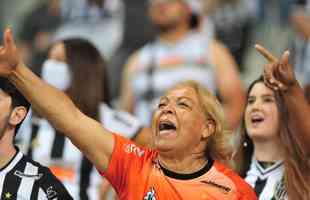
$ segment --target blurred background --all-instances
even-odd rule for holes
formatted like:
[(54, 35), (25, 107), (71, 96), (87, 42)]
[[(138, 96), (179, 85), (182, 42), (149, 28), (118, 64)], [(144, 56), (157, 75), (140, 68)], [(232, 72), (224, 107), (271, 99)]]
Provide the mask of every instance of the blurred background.
[[(54, 41), (60, 38), (79, 35), (93, 41), (108, 62), (110, 78), (111, 95), (116, 101), (120, 93), (120, 87), (121, 73), (128, 56), (147, 42), (152, 40), (156, 34), (156, 30), (152, 25), (147, 13), (147, 6), (148, 0), (98, 0), (90, 1), (92, 5), (96, 4), (99, 6), (86, 6), (86, 0), (29, 0), (25, 1), (13, 0), (1, 0), (0, 25), (2, 29), (6, 26), (12, 27), (20, 45), (24, 51), (23, 55), (28, 63), (33, 66), (36, 73), (40, 74), (40, 66), (45, 58), (48, 47)], [(307, 35), (302, 30), (301, 24), (308, 12), (306, 6), (308, 0), (205, 0), (203, 15), (208, 17), (211, 21), (215, 36), (229, 48), (237, 61), (242, 80), (246, 84), (261, 72), (261, 65), (263, 61), (253, 49), (253, 43), (261, 43), (277, 55), (287, 48), (299, 55), (293, 56), (297, 63), (309, 60), (309, 51), (307, 51)], [(298, 71), (301, 82), (305, 80), (303, 70), (303, 63)]]
[[(209, 41), (214, 39), (224, 46), (232, 57), (232, 62), (220, 62), (228, 58), (220, 53), (216, 58), (221, 65), (232, 65), (235, 69), (233, 76), (229, 70), (216, 71), (216, 78), (223, 76), (222, 86), (214, 86), (216, 95), (225, 84), (232, 86), (240, 81), (242, 89), (246, 88), (250, 82), (257, 78), (262, 73), (263, 65), (267, 62), (253, 49), (255, 42), (263, 45), (277, 56), (281, 55), (284, 50), (289, 49), (291, 53), (291, 61), (294, 66), (298, 80), (305, 89), (305, 94), (310, 98), (310, 3), (306, 0), (186, 0), (191, 6), (195, 28), (189, 31), (199, 33), (186, 41), (176, 48), (158, 42), (157, 36), (166, 32), (157, 25), (163, 25), (160, 16), (153, 16), (153, 22), (149, 15), (149, 6), (152, 5), (153, 0), (8, 0), (0, 0), (0, 26), (2, 30), (7, 26), (11, 26), (25, 62), (41, 77), (43, 63), (49, 58), (55, 59), (55, 55), (51, 55), (51, 47), (59, 41), (63, 41), (71, 38), (81, 38), (90, 42), (97, 48), (104, 60), (104, 67), (107, 74), (103, 73), (108, 83), (104, 85), (102, 91), (109, 101), (104, 100), (109, 106), (127, 111), (139, 117), (131, 108), (127, 108), (125, 104), (146, 103), (157, 95), (157, 89), (174, 78), (170, 74), (169, 70), (160, 73), (169, 73), (164, 81), (157, 81), (157, 75), (154, 71), (154, 65), (159, 64), (155, 58), (157, 52), (156, 48), (160, 48), (159, 54), (169, 54), (168, 48), (175, 52), (195, 57), (200, 48), (210, 55)], [(227, 94), (219, 92), (219, 98), (225, 102), (225, 98), (237, 99), (238, 94), (236, 89), (228, 88)], [(140, 76), (139, 69), (148, 64), (150, 69)], [(134, 52), (141, 53), (141, 58), (133, 58)], [(68, 62), (69, 55), (65, 55), (60, 59)], [(207, 74), (206, 78), (209, 83), (214, 79)], [(241, 105), (237, 114), (240, 115), (242, 108), (242, 103), (236, 103)], [(91, 77), (80, 81), (90, 81)], [(141, 121), (146, 120), (144, 116), (140, 117)], [(82, 78), (84, 74), (74, 76)], [(146, 44), (156, 47), (151, 49)], [(190, 70), (185, 75), (192, 74)], [(162, 0), (163, 2), (176, 0)], [(198, 65), (205, 65), (204, 61)], [(239, 127), (237, 123), (233, 128)], [(146, 47), (140, 52), (141, 47)], [(151, 58), (147, 57), (148, 51)], [(179, 66), (181, 70), (185, 66)], [(129, 82), (127, 78), (133, 79)], [(235, 123), (239, 122), (239, 117)], [(147, 59), (149, 63), (145, 64)]]

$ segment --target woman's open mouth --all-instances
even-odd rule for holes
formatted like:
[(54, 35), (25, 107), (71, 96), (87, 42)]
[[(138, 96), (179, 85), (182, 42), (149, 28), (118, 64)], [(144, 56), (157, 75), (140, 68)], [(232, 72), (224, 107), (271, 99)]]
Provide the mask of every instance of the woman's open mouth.
[(176, 126), (173, 122), (169, 121), (160, 121), (158, 126), (159, 134), (160, 136), (164, 136), (166, 137), (171, 136), (175, 136), (176, 134)]

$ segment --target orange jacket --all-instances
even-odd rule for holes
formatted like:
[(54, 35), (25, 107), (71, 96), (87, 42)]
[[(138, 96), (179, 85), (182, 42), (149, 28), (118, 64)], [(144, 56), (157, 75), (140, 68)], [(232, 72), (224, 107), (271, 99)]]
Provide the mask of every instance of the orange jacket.
[(202, 172), (198, 172), (191, 175), (178, 175), (163, 169), (157, 160), (158, 153), (153, 150), (136, 146), (134, 143), (120, 136), (115, 135), (115, 146), (107, 171), (100, 173), (107, 178), (114, 188), (121, 200), (256, 200), (257, 198), (254, 192), (248, 184), (234, 172), (217, 161), (209, 161), (209, 163)]

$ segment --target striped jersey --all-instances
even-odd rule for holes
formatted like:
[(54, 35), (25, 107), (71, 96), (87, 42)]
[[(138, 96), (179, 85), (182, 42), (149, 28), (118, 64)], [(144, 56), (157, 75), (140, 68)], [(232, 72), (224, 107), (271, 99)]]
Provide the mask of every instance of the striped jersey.
[(130, 69), (129, 81), (134, 95), (134, 115), (146, 124), (150, 124), (152, 113), (158, 102), (158, 99), (169, 89), (181, 81), (194, 80), (200, 83), (211, 91), (216, 92), (216, 87), (214, 69), (210, 64), (210, 52), (209, 48), (211, 38), (200, 32), (189, 32), (182, 40), (175, 44), (166, 43), (158, 39), (155, 41), (146, 45), (137, 52), (137, 60), (134, 66)]
[[(47, 120), (43, 119), (32, 118), (28, 123), (27, 127), (22, 127), (22, 133), (25, 146), (24, 148), (28, 155), (32, 157), (35, 160), (49, 167), (50, 169), (63, 183), (75, 200), (83, 199), (90, 199), (94, 200), (98, 199), (98, 187), (102, 180), (100, 175), (90, 161), (84, 157), (77, 147), (74, 146), (69, 139), (62, 134), (58, 132), (51, 126)], [(110, 108), (105, 104), (100, 104), (100, 120), (105, 127), (110, 131), (119, 133), (128, 138), (133, 138), (142, 128), (141, 123), (135, 118), (127, 113), (121, 111), (117, 111)]]
[(286, 200), (288, 199), (286, 190), (284, 184), (284, 165), (282, 161), (279, 161), (266, 168), (262, 167), (262, 166), (257, 160), (253, 158), (251, 163), (250, 168), (247, 172), (245, 179), (247, 183), (248, 183), (254, 188), (256, 193), (259, 198), (259, 200)]
[(51, 172), (47, 167), (45, 167), (25, 156), (16, 148), (17, 152), (7, 165), (0, 170), (0, 192), (1, 200), (42, 200), (57, 200), (64, 199), (68, 200), (73, 199), (68, 192), (62, 184)]

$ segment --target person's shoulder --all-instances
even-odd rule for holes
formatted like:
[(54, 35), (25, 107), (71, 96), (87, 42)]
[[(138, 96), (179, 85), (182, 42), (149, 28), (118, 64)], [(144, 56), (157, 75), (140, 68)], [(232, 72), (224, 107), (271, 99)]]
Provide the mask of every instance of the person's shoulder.
[(40, 171), (43, 167), (41, 164), (35, 161), (28, 156), (23, 154), (19, 149), (16, 154), (6, 167), (6, 170), (12, 170), (16, 171), (14, 173), (15, 175), (20, 177), (21, 178), (31, 177), (36, 179), (37, 180), (41, 179), (42, 175), (43, 175)]
[(238, 192), (240, 197), (245, 198), (243, 199), (255, 200), (257, 199), (256, 195), (254, 191), (249, 184), (236, 173), (236, 172), (229, 168), (217, 161), (216, 160), (214, 165), (217, 170), (223, 174), (233, 182), (236, 187), (237, 192)]
[(41, 178), (42, 177), (51, 175), (51, 172), (49, 168), (36, 161), (35, 161), (31, 158), (28, 156), (23, 154), (23, 157), (21, 161), (26, 162), (26, 164), (30, 165), (34, 168), (36, 168), (35, 171), (37, 171)]
[(46, 178), (49, 179), (50, 177), (54, 178), (54, 176), (52, 172), (49, 168), (38, 162), (34, 160), (28, 156), (23, 154), (23, 159), (22, 157), (23, 162), (27, 162), (25, 163), (27, 164), (33, 168), (35, 169), (33, 170), (37, 171), (37, 173), (41, 178), (42, 176), (42, 181), (46, 179)]
[(157, 40), (150, 42), (147, 43), (143, 46), (132, 53), (129, 57), (127, 61), (126, 68), (127, 71), (132, 73), (140, 70), (148, 66), (143, 64), (144, 63), (148, 62), (149, 60), (153, 55), (153, 49), (155, 45), (156, 47)]
[(229, 56), (227, 55), (231, 56), (231, 53), (227, 46), (222, 42), (219, 40), (214, 38), (209, 40), (209, 45), (210, 51), (214, 52), (214, 56), (218, 56), (220, 58), (222, 56)]
[(48, 199), (58, 199), (56, 198), (65, 199), (72, 199), (71, 195), (70, 194), (59, 179), (55, 176), (49, 168), (33, 160), (29, 157), (25, 155), (24, 154), (23, 159), (28, 165), (27, 173), (24, 173), (23, 176), (28, 177), (30, 176), (36, 179), (35, 185), (36, 184), (38, 188), (42, 189), (42, 194), (40, 194), (44, 196)]
[(35, 166), (39, 168), (43, 167), (44, 166), (39, 163), (40, 162), (35, 161), (29, 156), (22, 153), (22, 157), (21, 161), (24, 162), (30, 163)]
[(52, 173), (49, 168), (44, 166), (38, 162), (35, 161), (28, 156), (21, 153), (22, 157), (21, 158), (15, 167), (16, 169), (15, 173), (17, 173), (19, 177), (24, 178), (30, 177), (36, 180), (36, 184), (40, 187), (48, 182), (55, 183), (55, 181), (58, 182), (58, 181)]

